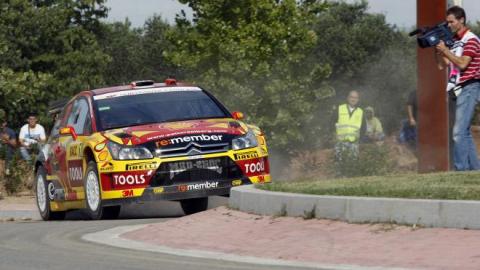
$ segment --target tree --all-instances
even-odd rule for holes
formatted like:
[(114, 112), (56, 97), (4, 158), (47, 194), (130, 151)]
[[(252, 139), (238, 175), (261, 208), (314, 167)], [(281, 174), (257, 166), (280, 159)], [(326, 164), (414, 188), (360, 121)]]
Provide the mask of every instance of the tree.
[[(345, 101), (347, 94), (350, 90), (359, 90), (361, 94), (361, 106), (374, 106), (377, 114), (383, 122), (385, 128), (389, 133), (399, 128), (401, 119), (405, 117), (405, 104), (408, 93), (416, 88), (416, 48), (415, 41), (385, 21), (385, 17), (380, 14), (367, 14), (368, 5), (366, 1), (362, 1), (351, 4), (343, 2), (330, 3), (329, 8), (319, 13), (314, 24), (314, 29), (319, 38), (312, 57), (322, 63), (330, 65), (332, 69), (331, 75), (328, 79), (329, 84), (335, 88), (335, 94), (330, 100), (325, 100), (324, 105), (317, 115), (320, 125), (333, 127), (330, 121), (334, 106)], [(334, 132), (328, 134), (321, 134), (323, 145), (329, 145), (325, 143)]]
[[(0, 67), (2, 76), (11, 80), (0, 87), (0, 97), (9, 98), (4, 100), (9, 115), (15, 114), (14, 125), (20, 125), (26, 114), (31, 111), (44, 114), (48, 101), (64, 96), (70, 96), (79, 91), (103, 84), (102, 72), (109, 60), (109, 56), (102, 52), (97, 42), (99, 20), (107, 15), (107, 9), (103, 4), (105, 0), (42, 0), (33, 1), (23, 0), (3, 1), (0, 5)], [(32, 106), (22, 106), (12, 101), (11, 91), (23, 96), (20, 104)], [(23, 87), (27, 88), (26, 92), (22, 91)]]
[(177, 16), (177, 27), (169, 32), (168, 38), (173, 44), (172, 50), (164, 53), (165, 57), (183, 71), (182, 76), (199, 84), (210, 90), (232, 109), (246, 111), (249, 121), (259, 125), (266, 133), (271, 145), (288, 153), (305, 144), (310, 137), (315, 136), (315, 129), (311, 128), (315, 121), (313, 114), (318, 108), (319, 101), (331, 94), (331, 89), (323, 83), (332, 70), (328, 64), (319, 63), (308, 58), (317, 40), (315, 32), (310, 30), (316, 12), (325, 7), (313, 1), (305, 1), (298, 3), (293, 0), (280, 1), (268, 0), (255, 1), (251, 0), (239, 1), (192, 1), (180, 1), (187, 4), (192, 8), (194, 16), (193, 24), (183, 16)]

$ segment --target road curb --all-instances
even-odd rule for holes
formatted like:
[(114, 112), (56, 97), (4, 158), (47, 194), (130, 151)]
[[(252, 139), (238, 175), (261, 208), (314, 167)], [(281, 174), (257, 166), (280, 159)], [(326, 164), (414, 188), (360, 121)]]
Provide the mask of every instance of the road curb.
[(262, 215), (331, 219), (357, 223), (374, 222), (384, 222), (401, 224), (418, 225), (429, 227), (435, 227), (469, 229), (480, 229), (480, 201), (452, 200), (399, 199), (395, 198), (354, 197), (342, 196), (325, 196), (266, 191), (257, 189), (252, 185), (231, 188), (229, 204), (231, 208), (242, 211)]
[(413, 269), (401, 268), (369, 267), (350, 265), (338, 265), (311, 263), (307, 262), (262, 258), (250, 256), (243, 256), (219, 252), (198, 250), (173, 248), (122, 238), (121, 235), (132, 231), (140, 230), (149, 225), (148, 223), (143, 225), (137, 225), (121, 226), (98, 232), (86, 234), (82, 236), (82, 240), (99, 244), (112, 246), (120, 248), (137, 250), (141, 251), (156, 252), (172, 255), (206, 259), (213, 259), (223, 261), (227, 261), (260, 265), (309, 268), (312, 269), (345, 270), (411, 270)]

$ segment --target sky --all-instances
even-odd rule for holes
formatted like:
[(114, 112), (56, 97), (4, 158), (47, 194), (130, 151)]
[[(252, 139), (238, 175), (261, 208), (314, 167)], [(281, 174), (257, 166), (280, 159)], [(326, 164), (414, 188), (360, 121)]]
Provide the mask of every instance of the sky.
[[(191, 11), (188, 6), (180, 4), (177, 0), (107, 0), (107, 5), (110, 9), (108, 22), (119, 21), (124, 21), (127, 16), (134, 27), (138, 27), (142, 26), (147, 18), (155, 14), (160, 15), (170, 23), (174, 23), (175, 14), (179, 13), (183, 8), (187, 13), (191, 15)], [(416, 0), (369, 0), (369, 12), (376, 13), (381, 13), (385, 15), (388, 23), (396, 25), (401, 28), (411, 29), (416, 23)], [(466, 10), (468, 22), (474, 22), (480, 20), (480, 6), (477, 0), (463, 0), (463, 6)], [(357, 0), (347, 0), (347, 2), (354, 2)]]

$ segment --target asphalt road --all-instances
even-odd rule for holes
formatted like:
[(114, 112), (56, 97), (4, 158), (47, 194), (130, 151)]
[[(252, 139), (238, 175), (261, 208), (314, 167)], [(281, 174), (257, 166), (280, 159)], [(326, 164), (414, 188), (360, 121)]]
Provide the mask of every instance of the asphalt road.
[[(157, 222), (162, 222), (174, 217), (158, 217), (159, 212), (155, 212), (157, 217), (146, 219), (140, 217), (152, 216), (152, 206), (146, 207), (137, 205), (128, 207), (121, 212), (124, 219), (96, 221), (84, 220), (82, 213), (74, 213), (67, 216), (69, 220), (57, 222), (30, 221), (20, 222), (10, 222), (0, 223), (0, 270), (23, 270), (32, 269), (67, 270), (124, 269), (168, 269), (177, 270), (190, 269), (195, 270), (212, 269), (300, 269), (297, 267), (293, 268), (283, 267), (263, 266), (222, 261), (218, 260), (199, 259), (132, 250), (101, 245), (88, 242), (81, 239), (82, 235), (104, 230), (118, 226), (142, 224)], [(174, 216), (179, 214), (179, 206), (171, 204), (164, 206), (164, 213), (159, 215)]]

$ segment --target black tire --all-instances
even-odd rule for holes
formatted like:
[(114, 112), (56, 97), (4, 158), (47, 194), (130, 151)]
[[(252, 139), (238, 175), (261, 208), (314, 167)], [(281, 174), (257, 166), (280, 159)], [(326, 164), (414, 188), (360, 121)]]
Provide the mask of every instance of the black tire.
[(197, 198), (181, 200), (180, 202), (183, 210), (186, 215), (194, 214), (203, 211), (207, 210), (208, 206), (208, 197), (204, 197), (202, 198)]
[(51, 220), (65, 220), (66, 211), (52, 211), (50, 207), (50, 203), (51, 199), (49, 193), (48, 183), (46, 180), (46, 172), (44, 168), (40, 166), (37, 171), (35, 179), (35, 193), (37, 206), (39, 210), (40, 215), (44, 221)]

